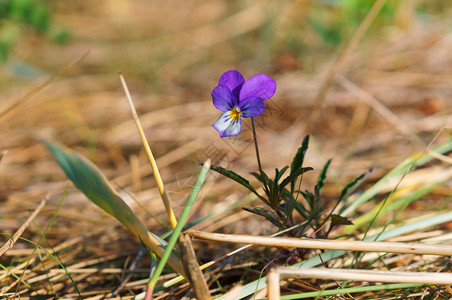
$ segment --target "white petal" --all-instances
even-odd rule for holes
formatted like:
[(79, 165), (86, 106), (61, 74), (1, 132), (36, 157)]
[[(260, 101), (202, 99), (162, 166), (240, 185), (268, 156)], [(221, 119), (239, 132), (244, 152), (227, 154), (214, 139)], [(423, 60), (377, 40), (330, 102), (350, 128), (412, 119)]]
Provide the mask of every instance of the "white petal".
[(239, 134), (241, 130), (241, 120), (240, 118), (236, 120), (235, 121), (230, 118), (230, 111), (227, 111), (221, 115), (217, 122), (212, 125), (220, 134), (220, 137), (235, 136)]

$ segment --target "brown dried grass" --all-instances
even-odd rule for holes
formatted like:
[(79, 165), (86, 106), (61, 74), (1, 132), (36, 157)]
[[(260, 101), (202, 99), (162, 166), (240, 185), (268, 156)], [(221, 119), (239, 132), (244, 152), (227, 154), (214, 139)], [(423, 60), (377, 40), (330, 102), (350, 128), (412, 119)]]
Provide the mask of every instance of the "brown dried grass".
[[(247, 61), (233, 49), (246, 41), (250, 47), (260, 47), (256, 34), (268, 19), (269, 10), (273, 12), (276, 31), (287, 30), (295, 19), (305, 16), (308, 6), (286, 2), (278, 6), (269, 2), (250, 3), (248, 7), (235, 10), (222, 1), (160, 1), (156, 4), (112, 0), (95, 7), (88, 3), (75, 2), (66, 7), (56, 3), (56, 23), (69, 27), (74, 35), (70, 44), (63, 47), (54, 45), (34, 36), (24, 38), (16, 48), (15, 57), (50, 73), (56, 72), (87, 50), (92, 52), (83, 62), (67, 74), (56, 79), (48, 88), (2, 117), (1, 150), (9, 150), (0, 161), (0, 232), (13, 234), (24, 224), (41, 199), (51, 192), (46, 205), (21, 236), (36, 242), (56, 211), (68, 180), (34, 136), (45, 135), (61, 142), (82, 153), (97, 164), (126, 193), (133, 193), (140, 205), (128, 197), (131, 206), (151, 230), (164, 233), (160, 225), (165, 214), (117, 76), (118, 68), (124, 73), (177, 215), (180, 210), (198, 171), (198, 163), (212, 147), (219, 149), (236, 172), (245, 174), (256, 169), (253, 149), (246, 140), (251, 136), (249, 130), (232, 142), (221, 140), (211, 126), (219, 115), (212, 105), (209, 94), (222, 71), (233, 68), (240, 69), (247, 77), (257, 72), (267, 72), (278, 82), (278, 92), (270, 103), (275, 111), (267, 110), (263, 118), (267, 122), (259, 130), (259, 140), (264, 169), (287, 165), (306, 132), (302, 131), (315, 104), (313, 100), (329, 69), (328, 60), (336, 54), (314, 56), (316, 69), (310, 72), (303, 69), (303, 62), (283, 51), (268, 59)], [(442, 20), (408, 27), (414, 16), (406, 26), (387, 28), (380, 37), (368, 35), (348, 57), (340, 73), (360, 89), (361, 93), (356, 93), (340, 79), (330, 86), (321, 113), (310, 133), (314, 139), (305, 163), (319, 171), (327, 158), (334, 158), (325, 197), (337, 197), (339, 189), (336, 182), (344, 184), (372, 166), (378, 167), (370, 181), (376, 180), (411, 154), (421, 152), (441, 128), (446, 128), (435, 143), (439, 144), (449, 138), (452, 121), (451, 79), (452, 40)], [(137, 255), (140, 243), (71, 186), (61, 209), (41, 246), (57, 255), (71, 275), (84, 299), (101, 299), (110, 295), (127, 299), (141, 292), (147, 281), (150, 259), (148, 255)], [(60, 266), (40, 249), (41, 256), (31, 256), (34, 246), (20, 239), (0, 258), (2, 265), (15, 265), (14, 273), (31, 286), (20, 285), (10, 270), (0, 271), (1, 293), (26, 297), (58, 294), (65, 299), (78, 298), (78, 294)], [(246, 192), (232, 182), (213, 175), (202, 191), (202, 197), (193, 211), (193, 219), (215, 212), (220, 214), (195, 226), (196, 230), (269, 236), (273, 228), (240, 209), (224, 210), (227, 206), (236, 203), (246, 196)], [(246, 282), (256, 278), (263, 264), (249, 258), (261, 254), (276, 257), (281, 253), (257, 247), (211, 269), (206, 275), (214, 293), (217, 279), (227, 290), (242, 278)], [(8, 75), (14, 66), (10, 62), (1, 68), (5, 80), (1, 83), (2, 111), (45, 80), (45, 74), (32, 82)], [(400, 219), (451, 208), (448, 198), (451, 193), (450, 181), (431, 192), (428, 198), (410, 205)], [(383, 268), (385, 264), (399, 270), (413, 269), (439, 270), (444, 259), (413, 255), (396, 255), (383, 258), (385, 262), (374, 266)], [(195, 251), (201, 261), (208, 261), (236, 247), (214, 243), (194, 242)], [(450, 230), (450, 223), (405, 239), (411, 241), (439, 238)], [(188, 284), (182, 283), (162, 292), (159, 298), (181, 298), (190, 296)], [(314, 282), (291, 281), (286, 288), (299, 291), (317, 289)], [(316, 175), (305, 176), (306, 187), (314, 184)], [(449, 163), (439, 161), (434, 164), (444, 169)], [(381, 107), (392, 113), (395, 118), (381, 112)], [(360, 211), (371, 210), (370, 204), (360, 207)]]

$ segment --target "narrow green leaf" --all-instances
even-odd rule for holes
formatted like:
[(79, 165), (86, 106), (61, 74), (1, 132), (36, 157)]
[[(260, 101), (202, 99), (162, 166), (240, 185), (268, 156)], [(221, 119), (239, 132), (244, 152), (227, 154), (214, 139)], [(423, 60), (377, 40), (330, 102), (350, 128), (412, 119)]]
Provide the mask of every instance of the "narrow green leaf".
[(294, 205), (294, 207), (302, 217), (306, 220), (308, 220), (310, 218), (309, 215), (309, 211), (307, 211), (306, 207), (300, 203), (299, 202), (295, 202)]
[(309, 135), (308, 135), (303, 139), (301, 147), (298, 150), (293, 160), (290, 169), (291, 167), (291, 171), (290, 173), (291, 175), (295, 173), (296, 171), (302, 167), (306, 153), (308, 148), (309, 140)]
[(256, 194), (257, 194), (256, 190), (252, 187), (248, 180), (247, 180), (241, 176), (234, 172), (226, 169), (219, 166), (211, 165), (211, 167), (210, 167), (212, 170), (217, 172), (222, 175), (227, 177), (235, 181), (248, 189), (252, 192)]
[[(211, 168), (213, 170), (235, 181), (243, 186), (247, 188), (253, 193), (261, 200), (265, 203), (269, 205), (269, 201), (257, 193), (257, 192), (246, 179), (232, 171), (223, 168), (218, 166), (212, 165)], [(260, 181), (263, 182), (262, 179), (261, 175), (253, 172), (251, 174), (255, 177)], [(268, 179), (267, 175), (263, 172), (267, 182), (267, 187), (268, 185), (270, 180)], [(267, 195), (269, 195), (269, 191), (264, 186), (264, 190)]]
[(324, 166), (320, 174), (319, 175), (317, 183), (317, 188), (318, 194), (320, 194), (322, 187), (323, 189), (325, 178), (326, 180), (326, 175), (332, 160), (333, 159), (329, 159), (325, 165)]
[(262, 177), (259, 173), (255, 172), (250, 172), (251, 176), (252, 175), (262, 183), (263, 183), (262, 178)]
[(263, 178), (264, 182), (263, 180), (264, 186), (264, 190), (267, 187), (271, 190), (269, 186), (271, 185), (272, 180), (270, 180), (266, 173), (262, 170), (260, 171), (261, 173), (262, 176), (263, 174)]
[(277, 171), (275, 177), (275, 183), (277, 183), (280, 179), (282, 176), (286, 171), (289, 167), (290, 166), (286, 166), (284, 167), (279, 171), (280, 170), (276, 169)]
[(283, 180), (279, 187), (281, 193), (283, 189), (284, 189), (286, 185), (294, 181), (297, 177), (306, 172), (313, 170), (313, 168), (309, 167), (303, 167), (305, 168), (301, 168), (294, 172)]
[(395, 213), (398, 209), (399, 211), (411, 203), (427, 195), (438, 186), (443, 182), (437, 183), (436, 183), (423, 187), (418, 190), (414, 191), (406, 196), (400, 198), (392, 197), (389, 198), (386, 204), (380, 203), (375, 206), (369, 211), (362, 215), (358, 217), (354, 218), (354, 228), (344, 228), (342, 233), (348, 234), (352, 233), (358, 228), (367, 226), (378, 216), (382, 219), (389, 212), (392, 218), (395, 218), (398, 213)]
[(261, 207), (252, 208), (242, 207), (242, 209), (248, 212), (264, 217), (275, 225), (279, 227), (281, 224), (280, 218), (279, 218), (278, 214), (270, 210), (265, 209)]
[(342, 201), (347, 199), (364, 181), (368, 179), (370, 175), (375, 169), (375, 167), (372, 167), (364, 173), (362, 174), (344, 187), (339, 198), (338, 202), (342, 202)]
[(304, 191), (306, 192), (301, 192), (301, 193), (306, 200), (309, 205), (310, 210), (309, 210), (311, 214), (314, 213), (315, 209), (315, 204), (316, 196), (312, 193), (307, 190)]
[[(165, 245), (159, 240), (157, 236), (150, 232), (134, 213), (126, 203), (119, 195), (107, 179), (95, 165), (77, 153), (63, 146), (53, 142), (42, 140), (44, 144), (52, 154), (62, 169), (77, 188), (86, 195), (88, 199), (118, 220), (120, 222), (135, 235), (141, 239), (144, 244), (161, 257), (165, 249)], [(168, 263), (178, 274), (184, 275), (184, 271), (179, 257), (173, 252), (171, 258)]]
[[(105, 177), (96, 166), (77, 153), (61, 145), (60, 145), (46, 141), (43, 142), (53, 155), (63, 170), (76, 187), (81, 191), (94, 203), (100, 207), (105, 211), (116, 218), (121, 221), (123, 219), (127, 224), (129, 218), (135, 218), (126, 215), (130, 213), (130, 209), (120, 197)], [(127, 206), (126, 211), (120, 211), (116, 208), (122, 207)]]

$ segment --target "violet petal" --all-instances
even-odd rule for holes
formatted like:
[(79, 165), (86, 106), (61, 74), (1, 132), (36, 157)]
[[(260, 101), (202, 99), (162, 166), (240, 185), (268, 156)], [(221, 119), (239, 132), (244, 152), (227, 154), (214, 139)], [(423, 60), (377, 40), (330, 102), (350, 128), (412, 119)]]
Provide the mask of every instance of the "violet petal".
[(248, 79), (243, 85), (241, 89), (239, 99), (255, 98), (256, 97), (263, 99), (261, 100), (266, 100), (270, 98), (275, 94), (276, 88), (276, 82), (268, 76), (264, 74), (258, 74)]
[(260, 98), (254, 97), (256, 98), (248, 98), (240, 101), (239, 106), (240, 109), (242, 113), (242, 117), (247, 118), (252, 117), (256, 117), (260, 115), (264, 112), (265, 108), (265, 106), (264, 101)]
[(243, 75), (239, 72), (235, 70), (231, 70), (222, 74), (219, 81), (218, 85), (228, 87), (236, 98), (239, 99), (239, 96), (240, 90), (242, 86), (245, 81)]
[(235, 98), (230, 90), (230, 89), (224, 86), (219, 86), (215, 87), (211, 94), (212, 96), (214, 106), (221, 111), (225, 112), (230, 110), (234, 107), (238, 105), (238, 101), (236, 97)]

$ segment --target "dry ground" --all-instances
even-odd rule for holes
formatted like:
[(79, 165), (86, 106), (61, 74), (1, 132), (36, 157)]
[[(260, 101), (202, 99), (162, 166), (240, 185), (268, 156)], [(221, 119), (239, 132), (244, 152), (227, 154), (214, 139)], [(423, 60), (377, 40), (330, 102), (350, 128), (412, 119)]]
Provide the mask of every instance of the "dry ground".
[[(266, 1), (249, 1), (246, 5), (221, 1), (131, 1), (101, 1), (95, 9), (86, 1), (55, 3), (55, 24), (69, 29), (73, 36), (67, 45), (58, 46), (32, 33), (24, 37), (15, 48), (10, 60), (0, 68), (2, 78), (0, 94), (2, 111), (67, 64), (89, 50), (87, 58), (56, 80), (47, 88), (2, 117), (0, 134), (1, 150), (9, 150), (0, 163), (0, 232), (12, 234), (23, 224), (45, 196), (49, 201), (21, 237), (37, 242), (54, 215), (68, 183), (67, 178), (35, 136), (42, 136), (56, 140), (78, 151), (97, 164), (130, 201), (131, 206), (152, 231), (163, 234), (164, 211), (117, 75), (119, 69), (124, 74), (176, 211), (181, 208), (199, 169), (198, 163), (209, 156), (243, 175), (257, 169), (247, 119), (240, 139), (221, 139), (211, 125), (220, 115), (211, 102), (210, 93), (222, 72), (237, 68), (247, 77), (264, 72), (275, 79), (279, 87), (257, 129), (264, 169), (269, 170), (289, 164), (303, 137), (311, 133), (312, 140), (305, 164), (318, 172), (329, 157), (333, 160), (325, 196), (334, 200), (343, 185), (372, 166), (377, 167), (368, 183), (374, 182), (410, 155), (424, 151), (439, 131), (444, 128), (432, 145), (438, 145), (450, 139), (452, 120), (452, 38), (449, 21), (436, 16), (427, 22), (412, 15), (399, 24), (372, 31), (364, 36), (355, 50), (350, 53), (328, 92), (318, 119), (309, 118), (316, 105), (317, 93), (343, 47), (315, 50), (318, 39), (311, 33), (298, 39), (313, 39), (307, 56), (297, 57), (283, 43), (282, 32), (292, 27), (298, 18), (306, 18), (309, 5)], [(110, 295), (125, 280), (125, 271), (136, 257), (141, 244), (112, 218), (93, 205), (71, 185), (61, 208), (41, 245), (51, 251), (58, 249), (58, 257), (71, 274), (84, 298)], [(47, 256), (41, 261), (36, 252), (22, 277), (31, 287), (17, 283), (17, 279), (0, 270), (1, 293), (20, 293), (23, 299), (34, 294), (49, 295), (57, 293), (64, 299), (78, 298), (73, 286), (58, 264)], [(205, 186), (194, 210), (192, 220), (223, 209), (240, 201), (247, 195), (244, 189), (228, 180), (212, 174)], [(275, 231), (269, 224), (241, 210), (239, 205), (201, 223), (194, 228), (212, 232), (265, 235)], [(451, 180), (410, 206), (399, 217), (399, 222), (417, 215), (450, 210)], [(264, 265), (259, 264), (246, 275), (239, 264), (251, 263), (248, 258), (263, 250), (258, 248), (234, 258), (235, 269), (225, 263), (222, 277), (218, 266), (209, 275), (210, 284), (217, 275), (227, 291), (237, 281), (249, 282)], [(150, 259), (146, 253), (138, 263), (133, 276), (118, 294), (126, 298), (143, 291), (149, 269)], [(30, 259), (34, 246), (28, 242), (20, 240), (0, 258), (3, 266), (18, 265)], [(205, 262), (237, 246), (194, 242), (200, 261)], [(22, 62), (37, 69), (34, 76), (18, 76)], [(450, 223), (429, 230), (425, 235), (438, 236), (450, 229)], [(179, 286), (169, 292), (178, 299), (187, 293), (187, 288)], [(306, 187), (312, 187), (316, 179), (315, 172), (305, 176)], [(399, 259), (394, 265), (412, 264), (414, 258)], [(358, 213), (370, 210), (374, 204), (361, 206)], [(449, 163), (434, 161), (432, 165), (447, 167)], [(272, 32), (267, 42), (264, 29)], [(0, 245), (9, 237), (3, 236)], [(270, 251), (264, 255), (278, 255)], [(133, 194), (137, 202), (127, 195)]]

